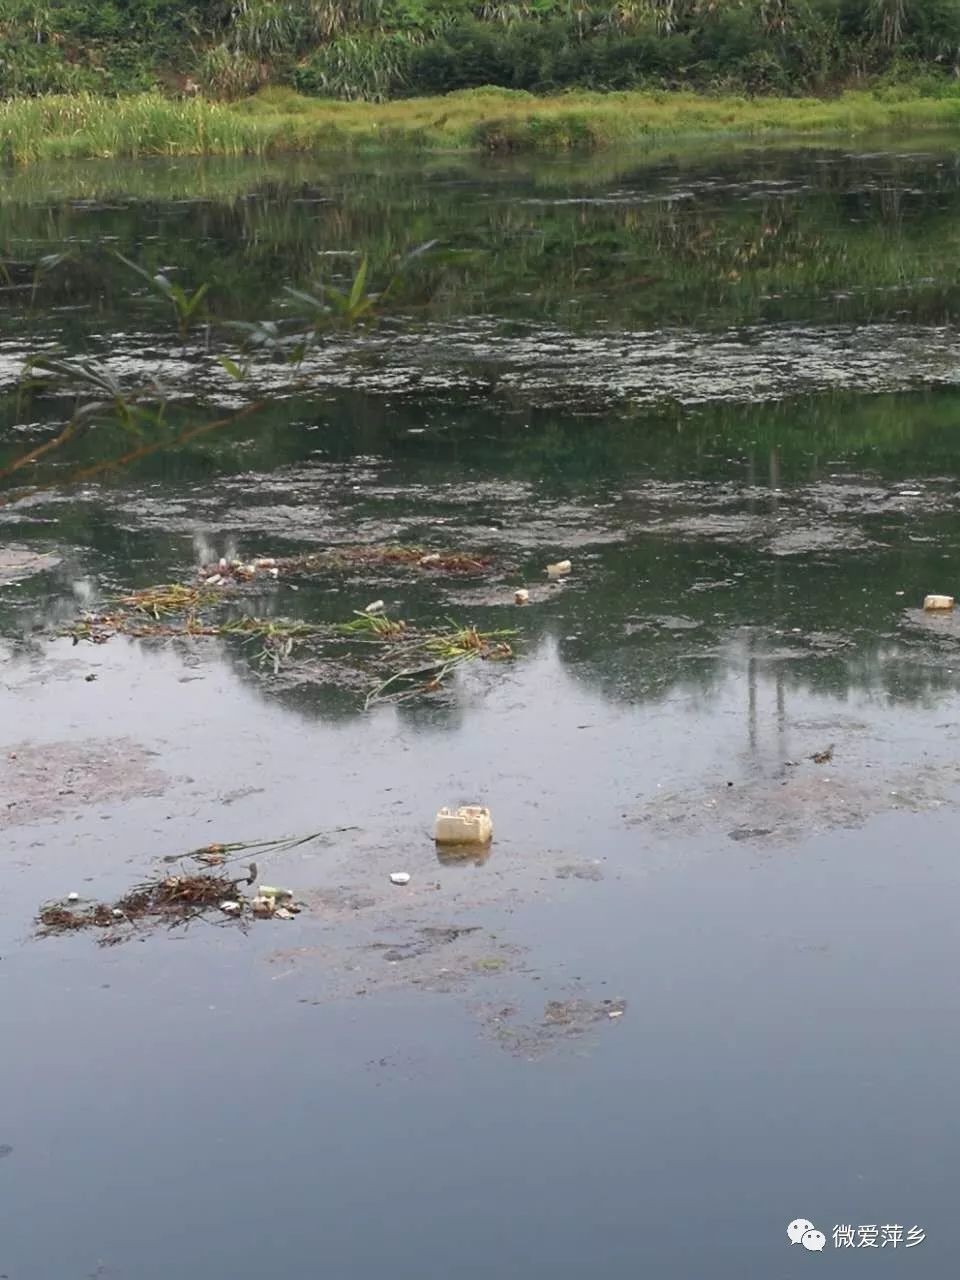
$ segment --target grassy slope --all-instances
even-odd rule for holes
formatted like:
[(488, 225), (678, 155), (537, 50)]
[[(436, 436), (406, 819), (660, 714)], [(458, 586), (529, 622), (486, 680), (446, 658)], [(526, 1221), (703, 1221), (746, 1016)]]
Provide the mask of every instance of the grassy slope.
[(730, 137), (822, 133), (850, 134), (960, 125), (960, 96), (889, 101), (867, 93), (848, 93), (830, 100), (702, 97), (690, 94), (572, 93), (544, 99), (504, 90), (482, 89), (459, 92), (442, 98), (411, 99), (379, 104), (306, 99), (286, 90), (274, 90), (233, 105), (216, 104), (200, 99), (179, 102), (153, 93), (111, 100), (88, 96), (18, 99), (0, 103), (0, 156), (19, 164), (42, 159), (160, 155), (231, 155), (346, 148), (383, 149), (406, 147), (439, 150), (488, 149), (545, 150), (596, 148), (617, 144), (653, 144), (669, 138), (721, 133)]

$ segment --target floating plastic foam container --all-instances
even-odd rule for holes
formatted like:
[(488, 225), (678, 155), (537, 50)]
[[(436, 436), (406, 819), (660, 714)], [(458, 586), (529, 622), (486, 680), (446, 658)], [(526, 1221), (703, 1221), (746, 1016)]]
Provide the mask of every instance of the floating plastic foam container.
[(923, 605), (924, 610), (931, 611), (950, 610), (954, 608), (955, 602), (954, 597), (943, 595), (932, 594), (925, 597)]
[(514, 594), (514, 600), (517, 605), (526, 605), (529, 601), (529, 590), (525, 589), (517, 589)]
[(562, 560), (558, 562), (546, 565), (546, 572), (549, 578), (559, 578), (570, 574), (572, 567), (570, 560)]
[(258, 886), (258, 895), (263, 898), (284, 899), (288, 899), (293, 897), (293, 891), (289, 889), (285, 888), (270, 886), (262, 884)]
[(437, 844), (482, 845), (489, 843), (492, 837), (492, 821), (489, 809), (481, 806), (467, 806), (456, 809), (442, 808), (436, 816), (434, 837)]

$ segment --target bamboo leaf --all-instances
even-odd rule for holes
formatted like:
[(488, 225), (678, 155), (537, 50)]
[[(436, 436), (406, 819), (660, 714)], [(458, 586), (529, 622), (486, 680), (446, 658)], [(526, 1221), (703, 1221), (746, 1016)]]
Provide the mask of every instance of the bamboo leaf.
[(366, 282), (368, 270), (368, 259), (364, 257), (356, 273), (350, 293), (349, 298), (349, 305), (351, 310), (356, 307), (362, 297)]

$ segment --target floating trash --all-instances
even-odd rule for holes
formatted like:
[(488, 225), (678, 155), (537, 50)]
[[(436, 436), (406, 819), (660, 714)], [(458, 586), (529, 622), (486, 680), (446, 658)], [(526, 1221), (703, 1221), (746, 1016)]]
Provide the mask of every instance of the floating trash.
[(258, 886), (258, 895), (266, 898), (281, 899), (293, 899), (293, 891), (289, 889), (263, 885)]
[(492, 838), (492, 819), (489, 809), (481, 806), (464, 806), (455, 810), (445, 807), (439, 810), (435, 820), (434, 839), (438, 844), (464, 844), (486, 845)]

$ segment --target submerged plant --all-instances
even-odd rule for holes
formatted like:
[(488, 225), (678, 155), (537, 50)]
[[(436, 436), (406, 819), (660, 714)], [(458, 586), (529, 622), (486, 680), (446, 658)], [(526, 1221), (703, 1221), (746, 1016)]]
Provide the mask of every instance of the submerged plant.
[(71, 422), (77, 424), (103, 414), (104, 407), (110, 407), (118, 421), (124, 426), (133, 427), (151, 418), (150, 411), (136, 404), (138, 393), (125, 388), (109, 368), (94, 361), (78, 360), (44, 354), (28, 357), (20, 384), (26, 388), (36, 384), (63, 394), (75, 394), (80, 399)]
[(373, 317), (375, 307), (385, 301), (396, 288), (410, 264), (434, 248), (438, 242), (430, 239), (401, 257), (384, 288), (379, 291), (367, 289), (369, 263), (365, 256), (361, 259), (348, 290), (342, 290), (321, 279), (315, 287), (315, 292), (285, 286), (284, 292), (310, 321), (309, 329), (300, 332), (292, 348), (288, 340), (285, 348), (276, 322), (252, 329), (250, 337), (260, 345), (287, 349), (289, 359), (300, 362), (322, 333), (332, 328), (354, 328)]
[[(227, 416), (184, 429), (176, 436), (165, 438), (165, 392), (157, 385), (130, 390), (108, 366), (89, 360), (70, 359), (57, 353), (39, 352), (25, 360), (21, 393), (37, 388), (79, 398), (73, 414), (52, 438), (24, 452), (0, 469), (0, 482), (72, 441), (86, 426), (109, 415), (124, 428), (139, 435), (149, 430), (154, 438), (126, 453), (75, 472), (69, 480), (84, 480), (111, 468), (129, 464), (165, 447), (170, 447), (231, 424), (262, 407), (259, 403), (247, 405)], [(326, 285), (322, 298), (303, 293), (299, 300), (308, 307), (310, 323), (305, 330), (301, 318), (283, 322), (265, 319), (252, 324), (237, 322), (233, 326), (245, 334), (246, 347), (298, 365), (326, 328), (354, 326), (371, 313), (375, 304), (388, 294), (396, 275), (381, 294), (366, 290), (367, 266), (363, 260), (348, 292)], [(171, 307), (179, 336), (184, 341), (204, 313), (209, 282), (189, 290), (161, 272), (151, 272), (118, 252), (115, 257), (147, 283), (153, 293)], [(248, 363), (220, 353), (212, 358), (234, 381), (245, 381)], [(66, 255), (52, 255), (39, 261), (34, 278), (34, 292), (41, 275), (63, 261)], [(0, 505), (34, 491), (29, 490), (0, 497)]]
[(117, 252), (117, 258), (147, 282), (156, 295), (167, 301), (172, 307), (180, 335), (184, 339), (198, 315), (201, 306), (209, 290), (209, 283), (203, 283), (190, 292), (160, 272), (153, 274)]
[(314, 327), (332, 317), (346, 325), (353, 325), (370, 312), (379, 295), (365, 290), (369, 261), (364, 257), (359, 264), (349, 291), (341, 291), (328, 284), (321, 286), (321, 294), (315, 295), (286, 286), (284, 290), (292, 299), (306, 307), (307, 311), (317, 317)]

